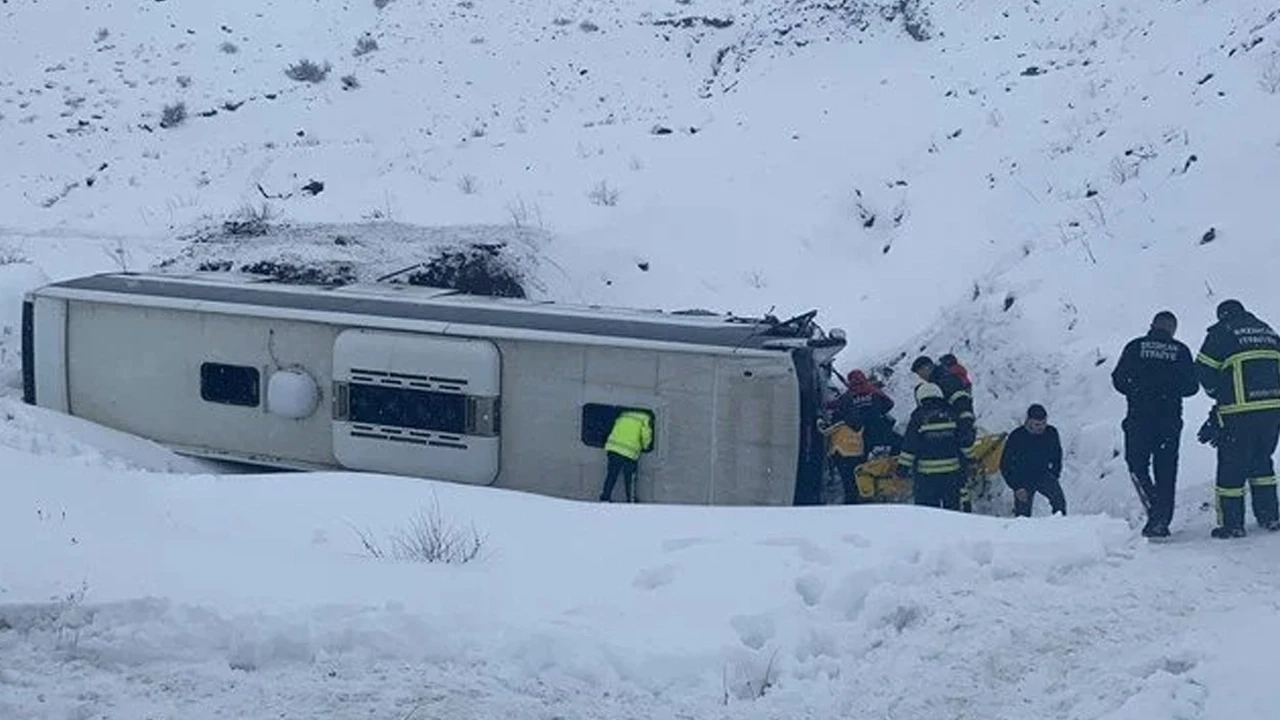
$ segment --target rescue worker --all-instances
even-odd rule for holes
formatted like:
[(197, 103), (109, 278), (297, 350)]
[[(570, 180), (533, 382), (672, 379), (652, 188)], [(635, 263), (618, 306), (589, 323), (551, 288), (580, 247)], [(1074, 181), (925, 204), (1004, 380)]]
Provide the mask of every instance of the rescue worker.
[(897, 473), (912, 480), (915, 504), (954, 510), (960, 509), (960, 490), (965, 481), (965, 448), (960, 427), (941, 389), (934, 383), (922, 383), (915, 390), (918, 406), (912, 413), (898, 460)]
[(1014, 516), (1030, 517), (1035, 494), (1039, 493), (1047, 497), (1053, 513), (1066, 515), (1066, 502), (1060, 479), (1062, 468), (1062, 449), (1057, 429), (1048, 423), (1046, 410), (1041, 404), (1033, 404), (1028, 408), (1024, 424), (1011, 432), (1006, 440), (1000, 463), (1000, 471), (1006, 483), (1015, 493)]
[(923, 382), (937, 386), (943, 394), (944, 400), (952, 408), (961, 433), (961, 439), (964, 447), (969, 448), (975, 442), (975, 418), (971, 393), (957, 375), (934, 363), (932, 359), (926, 356), (920, 356), (913, 361), (911, 369)]
[(829, 455), (834, 469), (841, 482), (845, 504), (855, 504), (859, 498), (856, 482), (857, 469), (874, 452), (889, 454), (897, 449), (892, 418), (887, 415), (894, 406), (894, 401), (870, 380), (862, 370), (854, 369), (845, 378), (846, 390), (830, 406), (830, 423), (821, 423), (819, 429), (827, 437), (830, 448)]
[[(961, 441), (965, 450), (965, 481), (961, 484), (960, 495), (961, 510), (967, 513), (972, 512), (972, 492), (971, 487), (973, 472), (972, 455), (977, 439), (971, 388), (966, 370), (961, 367), (959, 372), (942, 365), (936, 365), (928, 356), (920, 356), (912, 363), (911, 370), (925, 382), (933, 383), (942, 390), (945, 400), (950, 404), (959, 426)], [(948, 361), (955, 361), (952, 368), (960, 367), (953, 354), (947, 354)]]
[(1254, 516), (1261, 527), (1269, 531), (1280, 531), (1280, 515), (1273, 458), (1280, 436), (1280, 338), (1271, 327), (1246, 310), (1238, 300), (1231, 299), (1219, 304), (1216, 311), (1218, 322), (1211, 326), (1196, 358), (1199, 382), (1216, 402), (1217, 444), (1216, 504), (1219, 526), (1212, 531), (1213, 538), (1236, 538), (1245, 536), (1245, 483), (1250, 486)]
[(959, 379), (966, 390), (972, 392), (972, 383), (967, 370), (958, 360), (954, 354), (949, 353), (939, 357), (939, 364), (946, 370), (954, 375)]
[(600, 501), (605, 502), (612, 502), (613, 491), (619, 474), (623, 475), (626, 500), (629, 504), (637, 501), (634, 488), (640, 454), (652, 448), (653, 435), (651, 415), (647, 412), (634, 410), (625, 410), (615, 420), (605, 445), (607, 460), (607, 473)]
[(1148, 520), (1141, 534), (1150, 538), (1167, 538), (1174, 511), (1181, 431), (1183, 427), (1182, 410), (1183, 398), (1193, 396), (1199, 389), (1190, 349), (1175, 338), (1177, 320), (1172, 312), (1163, 309), (1154, 316), (1147, 334), (1127, 342), (1111, 375), (1113, 387), (1127, 399), (1127, 413), (1122, 423), (1126, 462), (1131, 478), (1147, 511)]
[(865, 445), (869, 452), (873, 448), (892, 445), (893, 419), (888, 415), (894, 407), (894, 401), (881, 389), (872, 383), (862, 370), (854, 369), (848, 373), (846, 380), (847, 389), (836, 401), (833, 411), (833, 420), (844, 422), (854, 429), (863, 432)]

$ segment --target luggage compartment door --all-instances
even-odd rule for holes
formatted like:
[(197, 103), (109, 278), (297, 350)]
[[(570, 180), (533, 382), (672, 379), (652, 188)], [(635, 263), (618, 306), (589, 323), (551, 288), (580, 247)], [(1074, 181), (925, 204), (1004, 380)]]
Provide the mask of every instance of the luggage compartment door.
[(335, 459), (347, 468), (483, 485), (495, 482), (499, 471), (501, 354), (491, 341), (394, 332), (352, 329), (341, 332), (334, 343), (333, 442)]

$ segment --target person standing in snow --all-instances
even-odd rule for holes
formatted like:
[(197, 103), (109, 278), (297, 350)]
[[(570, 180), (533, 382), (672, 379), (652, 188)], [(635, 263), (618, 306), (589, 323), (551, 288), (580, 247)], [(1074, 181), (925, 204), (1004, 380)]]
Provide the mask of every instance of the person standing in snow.
[(967, 369), (963, 365), (959, 363), (958, 358), (953, 354), (949, 353), (939, 357), (939, 365), (955, 376), (960, 380), (963, 388), (968, 391), (972, 392), (972, 383)]
[(942, 391), (945, 399), (950, 405), (958, 423), (966, 460), (964, 470), (965, 480), (960, 487), (960, 503), (962, 512), (972, 512), (970, 481), (973, 470), (971, 460), (977, 438), (975, 425), (976, 419), (973, 406), (971, 386), (966, 369), (960, 365), (953, 354), (943, 355), (943, 364), (937, 365), (927, 356), (918, 357), (911, 366), (912, 371), (925, 382), (936, 384)]
[(623, 475), (626, 500), (629, 504), (637, 501), (634, 488), (639, 458), (643, 451), (651, 450), (653, 437), (651, 415), (645, 411), (627, 410), (619, 414), (606, 441), (607, 473), (600, 500), (604, 502), (612, 502), (613, 491), (619, 474)]
[(1113, 387), (1127, 399), (1127, 413), (1122, 423), (1126, 463), (1132, 480), (1148, 512), (1148, 520), (1142, 532), (1145, 537), (1167, 538), (1174, 511), (1181, 431), (1183, 427), (1182, 410), (1183, 398), (1195, 395), (1199, 388), (1190, 349), (1175, 338), (1177, 319), (1171, 311), (1163, 310), (1154, 316), (1147, 334), (1127, 342), (1111, 375)]
[(1212, 531), (1213, 538), (1236, 538), (1245, 536), (1245, 484), (1249, 484), (1255, 520), (1267, 531), (1280, 531), (1280, 506), (1277, 501), (1277, 482), (1273, 459), (1280, 437), (1280, 338), (1271, 327), (1246, 310), (1237, 299), (1221, 302), (1216, 309), (1218, 322), (1211, 326), (1196, 358), (1198, 381), (1216, 402), (1217, 449), (1216, 506), (1219, 526)]
[(961, 440), (965, 448), (970, 448), (976, 439), (974, 426), (975, 422), (971, 393), (957, 374), (935, 364), (932, 359), (926, 356), (921, 356), (912, 361), (911, 370), (925, 383), (935, 385), (943, 394), (944, 400), (952, 409), (961, 434)]
[(864, 433), (865, 446), (869, 449), (891, 444), (893, 421), (888, 415), (894, 407), (894, 401), (882, 390), (873, 384), (862, 370), (854, 369), (846, 377), (847, 389), (836, 401), (833, 410), (833, 420), (846, 422), (851, 427)]
[(1011, 432), (1006, 440), (1000, 463), (1001, 474), (1015, 495), (1014, 516), (1030, 517), (1035, 494), (1040, 493), (1048, 499), (1053, 513), (1066, 515), (1066, 502), (1060, 479), (1062, 468), (1062, 449), (1057, 428), (1047, 423), (1047, 411), (1041, 404), (1033, 404), (1028, 408), (1024, 424)]
[[(831, 438), (833, 464), (842, 484), (845, 504), (855, 504), (859, 498), (855, 478), (858, 467), (867, 460), (871, 452), (877, 448), (893, 449), (893, 421), (888, 415), (894, 406), (894, 401), (872, 383), (863, 371), (854, 369), (846, 377), (846, 390), (831, 404), (831, 425), (824, 425), (819, 429)], [(856, 441), (843, 440), (844, 437), (856, 438)]]
[(960, 510), (960, 490), (966, 480), (965, 467), (966, 463), (963, 431), (941, 389), (935, 384), (926, 382), (919, 385), (915, 392), (918, 405), (911, 416), (898, 460), (898, 475), (912, 479), (915, 504), (954, 510)]

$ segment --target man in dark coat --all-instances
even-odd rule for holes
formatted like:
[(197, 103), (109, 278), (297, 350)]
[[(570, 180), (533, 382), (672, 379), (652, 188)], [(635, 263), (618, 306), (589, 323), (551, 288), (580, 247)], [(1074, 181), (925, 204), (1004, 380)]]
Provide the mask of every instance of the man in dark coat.
[(1214, 538), (1244, 537), (1245, 485), (1250, 487), (1254, 516), (1260, 526), (1269, 531), (1280, 531), (1280, 507), (1277, 502), (1277, 484), (1273, 458), (1280, 436), (1280, 338), (1271, 327), (1246, 310), (1238, 300), (1226, 300), (1217, 307), (1218, 322), (1210, 327), (1195, 362), (1200, 384), (1215, 401), (1217, 461), (1216, 495), (1219, 526), (1211, 532)]
[(1131, 478), (1148, 512), (1148, 520), (1142, 532), (1145, 537), (1167, 538), (1174, 511), (1181, 431), (1183, 427), (1182, 412), (1183, 398), (1193, 396), (1198, 390), (1195, 367), (1189, 347), (1174, 338), (1177, 327), (1176, 317), (1167, 310), (1155, 314), (1148, 333), (1127, 343), (1111, 376), (1114, 388), (1127, 398), (1128, 411), (1122, 424), (1125, 442), (1125, 458)]
[(1066, 515), (1065, 497), (1060, 482), (1062, 467), (1062, 449), (1057, 428), (1047, 423), (1047, 411), (1041, 404), (1033, 404), (1028, 408), (1024, 425), (1011, 432), (1006, 440), (1001, 458), (1000, 469), (1006, 483), (1015, 492), (1014, 516), (1030, 517), (1035, 494), (1040, 493), (1048, 499), (1053, 513)]

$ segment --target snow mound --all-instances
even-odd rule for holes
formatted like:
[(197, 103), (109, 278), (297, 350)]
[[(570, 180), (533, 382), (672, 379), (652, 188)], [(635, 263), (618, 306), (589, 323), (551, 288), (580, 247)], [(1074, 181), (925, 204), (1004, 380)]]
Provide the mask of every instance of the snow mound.
[(179, 254), (157, 262), (156, 269), (167, 272), (236, 272), (261, 276), (277, 282), (319, 285), (340, 285), (387, 280), (455, 289), (473, 294), (524, 297), (541, 292), (545, 286), (540, 277), (544, 249), (552, 237), (544, 231), (514, 226), (478, 226), (426, 227), (387, 222), (336, 224), (277, 224), (262, 213), (192, 230), (181, 237), (187, 244)]
[[(26, 405), (14, 398), (0, 398), (0, 447), (37, 457), (71, 460), (85, 468), (108, 468), (116, 470), (138, 470), (167, 473), (231, 472), (230, 465), (194, 459), (179, 455), (151, 441), (78, 418), (36, 407)], [(35, 482), (40, 473), (38, 469), (32, 469), (25, 479)]]

